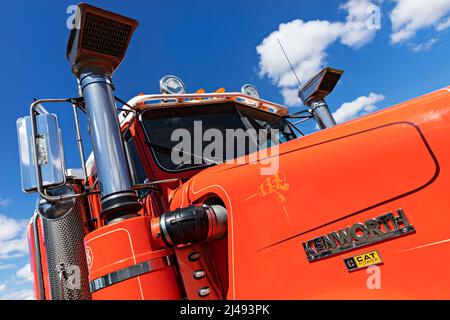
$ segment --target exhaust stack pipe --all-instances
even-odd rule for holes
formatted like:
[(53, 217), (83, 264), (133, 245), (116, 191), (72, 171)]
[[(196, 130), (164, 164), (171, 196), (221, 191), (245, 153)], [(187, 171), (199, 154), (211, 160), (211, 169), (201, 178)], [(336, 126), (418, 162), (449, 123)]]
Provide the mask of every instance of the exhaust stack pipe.
[(304, 105), (311, 108), (311, 112), (320, 129), (324, 129), (336, 125), (336, 122), (328, 107), (327, 103), (325, 101), (325, 97), (332, 92), (335, 86), (343, 73), (344, 71), (330, 68), (325, 68), (307, 82), (299, 91), (299, 96)]
[(90, 132), (96, 164), (97, 174), (101, 192), (102, 215), (107, 222), (120, 216), (134, 213), (139, 210), (141, 206), (137, 200), (137, 196), (132, 187), (131, 177), (124, 150), (113, 93), (114, 89), (111, 79), (114, 72), (120, 64), (124, 57), (133, 33), (138, 25), (137, 21), (81, 2), (78, 14), (79, 28), (72, 30), (70, 36), (67, 48), (67, 56), (73, 73), (77, 78), (86, 106)]

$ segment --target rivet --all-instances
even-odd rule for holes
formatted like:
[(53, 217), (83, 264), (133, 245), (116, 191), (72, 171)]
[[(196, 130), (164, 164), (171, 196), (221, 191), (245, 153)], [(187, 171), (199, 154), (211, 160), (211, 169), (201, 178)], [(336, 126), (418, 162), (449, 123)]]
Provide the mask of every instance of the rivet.
[(191, 261), (196, 261), (200, 259), (201, 257), (200, 253), (198, 252), (191, 252), (193, 253), (189, 254), (188, 259)]
[(194, 271), (193, 275), (195, 279), (200, 279), (206, 276), (206, 271), (202, 269)]
[(200, 297), (204, 297), (208, 296), (211, 292), (210, 288), (208, 287), (204, 287), (200, 289), (199, 288), (198, 293)]

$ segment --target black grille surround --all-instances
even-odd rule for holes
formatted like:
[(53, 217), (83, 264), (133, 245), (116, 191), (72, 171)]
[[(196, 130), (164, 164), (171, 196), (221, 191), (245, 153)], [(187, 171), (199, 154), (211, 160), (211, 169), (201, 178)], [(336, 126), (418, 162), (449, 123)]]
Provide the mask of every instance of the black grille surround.
[(95, 14), (91, 12), (87, 12), (86, 14), (83, 32), (81, 39), (81, 46), (83, 49), (115, 57), (123, 57), (126, 51), (131, 33), (133, 29), (130, 25)]

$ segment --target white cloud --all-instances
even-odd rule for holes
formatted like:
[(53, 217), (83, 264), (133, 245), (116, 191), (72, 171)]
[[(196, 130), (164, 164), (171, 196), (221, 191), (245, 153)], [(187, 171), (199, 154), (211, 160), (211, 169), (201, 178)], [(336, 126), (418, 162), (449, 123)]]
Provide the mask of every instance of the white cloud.
[(376, 14), (380, 13), (380, 9), (371, 2), (367, 0), (349, 0), (347, 3), (340, 5), (341, 9), (347, 10), (348, 14), (347, 13), (346, 21), (343, 26), (343, 31), (341, 35), (341, 43), (353, 47), (358, 48), (369, 42), (374, 38), (378, 25), (376, 24), (381, 23), (377, 19)]
[(391, 13), (390, 18), (392, 25), (391, 43), (396, 44), (404, 42), (414, 37), (419, 29), (434, 27), (438, 32), (450, 27), (450, 0), (396, 0), (396, 5)]
[[(26, 255), (28, 251), (27, 231), (28, 221), (24, 220), (14, 219), (0, 213), (0, 261), (15, 258), (22, 257)], [(32, 279), (30, 269), (30, 264), (26, 264), (24, 267), (17, 269), (16, 265), (7, 261), (4, 263), (0, 263), (0, 268), (2, 275), (10, 273), (9, 274), (11, 278), (7, 283), (0, 283), (0, 300), (16, 300), (33, 299), (34, 297), (33, 291), (28, 288), (31, 288), (31, 283)]]
[(22, 256), (28, 252), (28, 244), (26, 231), (28, 223), (26, 220), (16, 220), (8, 217), (4, 215), (0, 214), (0, 260), (5, 259), (9, 259), (14, 257), (18, 257)]
[(376, 103), (381, 101), (385, 99), (384, 95), (373, 93), (371, 93), (367, 96), (361, 96), (351, 102), (347, 102), (342, 104), (333, 114), (334, 117), (337, 123), (341, 123), (347, 121), (356, 117), (364, 115), (377, 109), (375, 105)]
[(444, 20), (441, 22), (437, 24), (436, 29), (438, 31), (442, 31), (450, 27), (450, 17), (449, 17), (445, 20)]
[(16, 265), (12, 264), (0, 264), (0, 271), (3, 270), (15, 269), (16, 267)]
[(416, 45), (411, 49), (415, 52), (426, 51), (431, 49), (432, 47), (438, 40), (437, 38), (431, 38), (430, 40), (426, 42), (421, 44)]
[(0, 295), (0, 300), (33, 300), (34, 298), (34, 294), (32, 289), (20, 289), (18, 290), (10, 291), (1, 296)]
[(16, 275), (19, 280), (22, 280), (26, 282), (32, 282), (33, 280), (33, 275), (31, 271), (30, 264), (31, 263), (27, 263), (24, 267), (21, 268), (16, 271)]
[(292, 64), (297, 73), (305, 80), (313, 76), (323, 63), (326, 54), (325, 49), (338, 38), (341, 32), (342, 25), (339, 23), (333, 23), (318, 20), (305, 22), (301, 20), (295, 20), (290, 22), (280, 24), (279, 29), (268, 36), (263, 41), (257, 48), (257, 51), (260, 56), (260, 76), (266, 75), (280, 86), (285, 87), (293, 86), (297, 84), (296, 78), (291, 72), (290, 68), (278, 44), (277, 40), (278, 38), (286, 50)]
[(333, 22), (322, 20), (305, 21), (298, 19), (285, 23), (280, 24), (278, 29), (266, 37), (256, 49), (260, 59), (259, 64), (259, 76), (266, 76), (274, 82), (280, 88), (286, 104), (290, 106), (300, 104), (297, 94), (298, 84), (279, 46), (277, 38), (281, 42), (296, 72), (302, 81), (306, 81), (318, 72), (324, 66), (327, 54), (326, 50), (330, 45), (339, 40), (343, 44), (355, 48), (359, 48), (373, 39), (377, 29), (369, 25), (374, 6), (369, 0), (350, 0), (340, 7), (348, 12), (345, 22)]
[(0, 206), (8, 206), (12, 201), (11, 199), (5, 198), (1, 198), (0, 196)]
[(4, 215), (0, 214), (0, 241), (8, 240), (15, 237), (22, 231), (24, 226), (22, 222), (8, 217)]

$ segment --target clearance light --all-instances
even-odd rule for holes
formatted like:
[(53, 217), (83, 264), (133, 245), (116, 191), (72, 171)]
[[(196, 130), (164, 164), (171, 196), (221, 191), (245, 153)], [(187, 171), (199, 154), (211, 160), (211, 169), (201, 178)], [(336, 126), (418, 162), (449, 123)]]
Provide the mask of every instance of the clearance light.
[(251, 97), (255, 98), (259, 98), (259, 94), (255, 86), (254, 86), (250, 84), (244, 84), (241, 89), (241, 93), (242, 93)]
[(162, 94), (185, 94), (186, 92), (186, 87), (185, 85), (180, 78), (177, 77), (172, 75), (167, 75), (160, 80), (160, 90)]
[[(201, 88), (194, 93), (198, 94), (202, 94), (205, 93), (205, 89), (203, 88)], [(202, 100), (202, 98), (196, 98), (193, 100)]]

